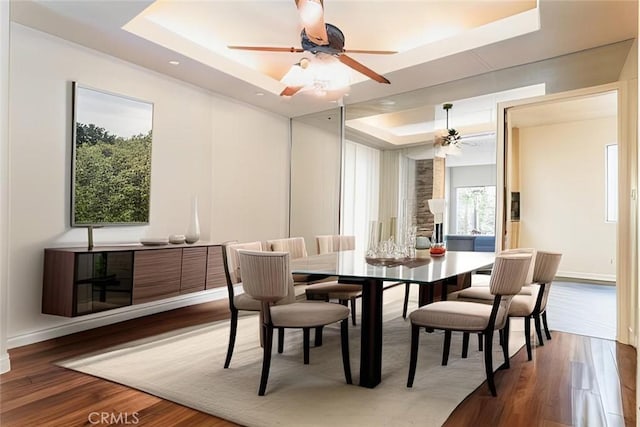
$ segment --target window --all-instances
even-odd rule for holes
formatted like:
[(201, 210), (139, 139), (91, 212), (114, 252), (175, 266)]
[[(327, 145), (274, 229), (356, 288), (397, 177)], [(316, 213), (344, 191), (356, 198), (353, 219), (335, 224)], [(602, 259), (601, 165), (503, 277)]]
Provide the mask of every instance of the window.
[(606, 146), (606, 219), (607, 222), (617, 222), (618, 216), (618, 144), (611, 144)]
[(456, 210), (455, 214), (456, 222), (456, 233), (466, 235), (482, 234), (487, 235), (495, 235), (495, 218), (496, 186), (475, 186), (473, 187), (460, 187), (456, 188)]

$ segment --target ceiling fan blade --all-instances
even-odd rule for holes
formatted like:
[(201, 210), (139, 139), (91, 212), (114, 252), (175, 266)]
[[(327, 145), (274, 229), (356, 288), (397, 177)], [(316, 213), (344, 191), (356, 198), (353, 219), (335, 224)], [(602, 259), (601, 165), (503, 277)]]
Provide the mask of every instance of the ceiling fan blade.
[(298, 86), (294, 87), (290, 86), (287, 86), (280, 94), (280, 96), (292, 96), (294, 95), (304, 87), (302, 86)]
[(338, 55), (338, 59), (344, 64), (359, 72), (380, 83), (390, 84), (390, 81), (384, 77), (378, 74), (369, 68), (350, 57), (344, 54)]
[(347, 49), (349, 50), (344, 50), (345, 53), (352, 53), (373, 54), (386, 54), (386, 55), (399, 53), (396, 51), (392, 51), (372, 50), (363, 50)]
[(243, 50), (257, 51), (272, 52), (284, 52), (297, 53), (304, 52), (304, 49), (291, 47), (290, 48), (282, 47), (255, 46), (226, 46), (230, 49)]
[(307, 36), (312, 42), (318, 45), (327, 45), (329, 42), (324, 19), (324, 12), (322, 0), (295, 0), (298, 11)]

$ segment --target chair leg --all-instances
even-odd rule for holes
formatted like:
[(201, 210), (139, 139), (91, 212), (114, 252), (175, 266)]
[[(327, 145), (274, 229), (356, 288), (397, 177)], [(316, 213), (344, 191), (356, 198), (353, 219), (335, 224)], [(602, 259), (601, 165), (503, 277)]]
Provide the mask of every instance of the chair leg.
[(310, 337), (310, 328), (306, 327), (304, 328), (303, 329), (303, 351), (304, 365), (309, 364), (309, 359)]
[(345, 379), (347, 384), (352, 384), (352, 380), (350, 364), (349, 348), (348, 333), (348, 319), (341, 320), (341, 345), (343, 364)]
[(450, 349), (451, 335), (451, 330), (445, 330), (445, 334), (443, 347), (442, 366), (446, 366), (448, 362), (449, 353)]
[(488, 386), (491, 392), (492, 396), (497, 396), (494, 380), (494, 376), (492, 360), (492, 351), (493, 331), (490, 330), (484, 333), (484, 352), (485, 368)]
[(319, 326), (315, 328), (315, 339), (314, 343), (315, 347), (317, 347), (322, 346), (323, 332), (323, 326)]
[(534, 318), (536, 334), (537, 334), (538, 340), (540, 346), (544, 346), (544, 341), (543, 341), (541, 324), (539, 315), (535, 315)]
[(550, 340), (552, 339), (549, 328), (548, 327), (546, 312), (547, 311), (543, 311), (541, 314), (544, 328), (546, 336), (547, 339)]
[(527, 315), (524, 319), (525, 335), (525, 341), (527, 352), (527, 356), (529, 361), (533, 360), (532, 359), (531, 340), (531, 333), (530, 329), (531, 323), (531, 317)]
[(468, 354), (469, 340), (470, 335), (468, 332), (464, 332), (463, 335), (462, 353), (461, 357), (463, 358), (467, 358)]
[(420, 327), (412, 324), (411, 337), (411, 350), (409, 371), (408, 376), (407, 383), (407, 387), (412, 387), (414, 380), (416, 370), (418, 350), (420, 330)]
[(238, 319), (238, 310), (231, 310), (231, 316), (230, 331), (228, 347), (227, 353), (224, 365), (225, 369), (229, 367), (231, 360), (234, 348), (236, 336)]
[(268, 379), (270, 366), (272, 348), (273, 334), (273, 327), (263, 325), (264, 337), (264, 345), (263, 360), (262, 371), (259, 389), (258, 394), (260, 396), (264, 396)]
[(505, 326), (501, 332), (503, 337), (502, 344), (503, 353), (504, 359), (504, 365), (500, 368), (506, 369), (510, 368), (509, 349), (510, 322), (510, 318), (508, 316), (506, 322)]
[(278, 328), (278, 353), (281, 354), (283, 353), (284, 347), (284, 328)]
[(483, 338), (482, 333), (478, 333), (478, 351), (483, 351)]
[(403, 311), (402, 315), (403, 319), (406, 319), (407, 315), (408, 306), (408, 302), (410, 291), (410, 283), (408, 282), (406, 283), (405, 284), (405, 293), (403, 307)]
[(352, 298), (351, 299), (351, 310), (352, 322), (353, 326), (356, 326), (356, 298), (354, 297)]

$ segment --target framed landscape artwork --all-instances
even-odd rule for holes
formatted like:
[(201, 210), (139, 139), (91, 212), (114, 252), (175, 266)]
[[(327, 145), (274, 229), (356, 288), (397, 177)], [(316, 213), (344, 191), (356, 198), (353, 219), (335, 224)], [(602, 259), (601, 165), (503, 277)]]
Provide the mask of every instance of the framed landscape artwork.
[(71, 190), (71, 227), (116, 225), (140, 225), (149, 223), (153, 104), (128, 97), (90, 88), (73, 81), (73, 136)]

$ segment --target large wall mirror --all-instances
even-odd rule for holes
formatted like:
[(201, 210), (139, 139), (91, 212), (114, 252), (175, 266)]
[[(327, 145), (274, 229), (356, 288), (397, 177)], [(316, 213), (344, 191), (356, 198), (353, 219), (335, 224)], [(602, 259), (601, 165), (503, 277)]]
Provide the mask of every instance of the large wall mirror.
[(337, 107), (326, 111), (295, 118), (291, 120), (291, 187), (290, 210), (290, 236), (304, 237), (309, 254), (316, 253), (315, 236), (335, 234), (339, 233), (340, 192), (341, 182), (342, 132), (342, 108)]
[[(503, 70), (493, 71), (467, 78), (360, 103), (348, 103), (344, 108), (292, 119), (292, 182), (291, 235), (304, 235), (310, 245), (315, 234), (337, 232), (357, 235), (356, 247), (366, 251), (372, 220), (382, 223), (382, 238), (402, 238), (402, 227), (411, 221), (416, 227), (418, 235), (430, 236), (433, 232), (433, 216), (426, 205), (429, 198), (443, 198), (446, 202), (443, 233), (456, 250), (479, 248), (486, 250), (502, 249), (502, 239), (495, 239), (496, 231), (500, 232), (506, 206), (517, 208), (517, 199), (526, 200), (526, 196), (513, 190), (514, 204), (505, 202), (505, 188), (497, 188), (497, 179), (508, 165), (507, 159), (497, 157), (505, 150), (496, 148), (497, 126), (497, 105), (501, 103), (603, 84), (617, 79), (630, 45), (623, 43), (586, 51)], [(461, 136), (458, 152), (442, 155), (434, 150), (434, 137), (447, 128), (445, 103), (454, 104), (449, 111), (449, 127), (458, 130)], [(583, 69), (597, 70), (579, 81), (575, 78)], [(520, 212), (507, 210), (516, 222)], [(605, 50), (610, 59), (603, 61)]]
[[(404, 241), (411, 227), (418, 236), (433, 238), (435, 218), (428, 205), (428, 199), (444, 199), (443, 237), (452, 248), (458, 250), (494, 250), (497, 194), (496, 181), (496, 110), (498, 102), (544, 94), (544, 84), (466, 97), (459, 96), (453, 97), (454, 93), (463, 94), (460, 90), (440, 94), (437, 89), (417, 91), (361, 105), (348, 106), (345, 110), (344, 157), (341, 233), (356, 235), (359, 244), (367, 247), (374, 220), (378, 222), (382, 240)], [(461, 137), (454, 147), (444, 148), (435, 143), (446, 128), (455, 128)], [(453, 104), (449, 110), (442, 107), (446, 104)]]

